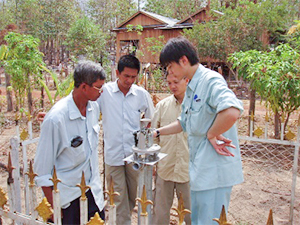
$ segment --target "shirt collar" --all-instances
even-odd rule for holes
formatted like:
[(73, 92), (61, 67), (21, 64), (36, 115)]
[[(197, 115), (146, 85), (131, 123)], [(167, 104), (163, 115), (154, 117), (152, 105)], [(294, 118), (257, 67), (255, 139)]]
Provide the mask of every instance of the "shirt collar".
[(202, 65), (200, 63), (193, 77), (188, 84), (188, 87), (193, 91), (195, 90), (199, 81), (200, 78), (201, 80), (205, 67)]
[[(70, 120), (74, 120), (79, 118), (84, 119), (85, 119), (85, 117), (81, 115), (81, 114), (79, 110), (74, 101), (72, 94), (72, 92), (66, 97), (69, 98), (68, 100), (69, 116)], [(92, 104), (91, 106), (90, 101), (88, 101), (87, 110), (88, 111), (92, 111), (93, 109)]]
[[(126, 94), (129, 95), (130, 94), (137, 95), (136, 89), (134, 88), (134, 84), (132, 84), (128, 93)], [(114, 82), (113, 86), (113, 90), (111, 91), (115, 92), (119, 92), (120, 90), (117, 83), (118, 79)]]
[(171, 96), (173, 96), (173, 100), (176, 104), (180, 104), (178, 100), (176, 98), (174, 94)]

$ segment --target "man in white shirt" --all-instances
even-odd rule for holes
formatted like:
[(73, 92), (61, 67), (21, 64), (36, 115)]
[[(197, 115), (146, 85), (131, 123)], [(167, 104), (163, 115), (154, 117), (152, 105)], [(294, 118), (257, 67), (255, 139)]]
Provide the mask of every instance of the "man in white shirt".
[(53, 177), (53, 167), (55, 166), (57, 172), (57, 176), (61, 181), (58, 185), (62, 210), (62, 224), (80, 224), (80, 212), (79, 199), (81, 195), (81, 189), (75, 185), (80, 184), (81, 180), (82, 172), (84, 172), (86, 185), (90, 186), (90, 190), (85, 193), (88, 199), (88, 219), (97, 212), (104, 221), (104, 201), (102, 187), (102, 183), (100, 179), (98, 161), (98, 139), (100, 128), (98, 123), (99, 115), (99, 107), (96, 101), (100, 95), (102, 86), (105, 81), (106, 75), (103, 68), (98, 64), (88, 61), (82, 61), (76, 67), (74, 73), (74, 91), (66, 97), (57, 102), (46, 115), (42, 124), (40, 137), (34, 162), (34, 171), (39, 175), (36, 178), (37, 185), (42, 187), (44, 193), (51, 205), (53, 206), (52, 196), (53, 182), (48, 179)]
[(135, 56), (129, 55), (124, 55), (119, 59), (117, 73), (118, 79), (114, 82), (107, 83), (103, 88), (103, 92), (98, 100), (102, 117), (104, 136), (104, 148), (105, 176), (109, 186), (112, 177), (114, 184), (114, 190), (120, 193), (120, 196), (115, 198), (116, 209), (117, 213), (117, 224), (122, 225), (131, 224), (131, 211), (135, 205), (138, 181), (138, 172), (133, 169), (131, 164), (126, 164), (123, 159), (132, 154), (132, 147), (134, 144), (134, 139), (133, 132), (140, 129), (140, 119), (142, 114), (146, 118), (152, 118), (154, 110), (153, 104), (149, 93), (144, 89), (134, 84), (140, 71), (140, 62)]

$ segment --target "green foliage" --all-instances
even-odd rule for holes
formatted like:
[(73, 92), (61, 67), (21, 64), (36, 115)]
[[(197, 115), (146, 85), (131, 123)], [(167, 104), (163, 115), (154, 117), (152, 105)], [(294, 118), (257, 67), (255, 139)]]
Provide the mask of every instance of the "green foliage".
[(293, 48), (295, 48), (299, 53), (300, 51), (300, 20), (296, 20), (295, 22), (296, 24), (291, 27), (288, 32), (286, 37), (287, 37), (288, 42), (290, 43)]
[(230, 7), (223, 10), (224, 15), (222, 15), (211, 12), (211, 16), (217, 19), (203, 24), (196, 24), (192, 29), (184, 30), (184, 35), (192, 41), (197, 46), (200, 57), (209, 57), (223, 61), (227, 61), (228, 55), (236, 51), (246, 51), (251, 49), (264, 50), (269, 49), (268, 36), (272, 37), (272, 40), (276, 40), (276, 37), (279, 36), (278, 31), (284, 30), (291, 19), (289, 14), (290, 8), (287, 1), (282, 1), (276, 4), (271, 0), (265, 0), (258, 4), (248, 1), (240, 1), (234, 10)]
[(70, 75), (64, 80), (62, 82), (58, 80), (57, 74), (52, 72), (45, 67), (43, 66), (40, 67), (45, 71), (50, 74), (55, 84), (56, 88), (56, 92), (54, 96), (54, 98), (53, 99), (49, 89), (44, 80), (40, 79), (39, 80), (40, 84), (44, 87), (45, 90), (51, 105), (54, 105), (58, 96), (62, 98), (63, 97), (67, 96), (73, 89), (74, 85), (73, 76), (72, 74)]
[[(17, 33), (11, 32), (4, 38), (7, 43), (7, 47), (2, 47), (2, 49), (6, 48), (7, 51), (6, 54), (2, 54), (5, 58), (1, 58), (4, 67), (7, 74), (11, 75), (11, 80), (13, 89), (16, 95), (17, 105), (21, 108), (24, 104), (26, 94), (30, 94), (32, 87), (41, 77), (41, 69), (40, 65), (43, 65), (43, 54), (38, 50), (39, 44), (39, 40), (36, 38), (34, 38), (30, 35), (24, 35)], [(29, 109), (31, 107), (29, 104)]]
[(4, 29), (6, 26), (7, 25), (15, 22), (15, 14), (13, 8), (13, 1), (2, 1), (2, 3), (0, 5), (0, 10), (1, 14), (0, 19), (0, 30)]
[(164, 36), (162, 35), (157, 38), (153, 37), (146, 38), (146, 42), (148, 43), (147, 50), (153, 55), (158, 55), (161, 51), (166, 42), (165, 41)]
[(0, 48), (0, 60), (6, 59), (7, 58), (8, 50), (6, 45), (1, 45)]
[(24, 33), (33, 35), (43, 41), (47, 40), (49, 38), (61, 38), (66, 34), (71, 22), (75, 20), (75, 19), (81, 11), (78, 4), (76, 0), (26, 0), (18, 1), (12, 0), (8, 0), (2, 3), (2, 7), (3, 17), (7, 19), (3, 21), (3, 25), (0, 18), (0, 24), (4, 27), (8, 24), (12, 23), (17, 24)]
[(40, 21), (37, 24), (36, 30), (33, 32), (42, 40), (47, 40), (47, 38), (59, 38), (63, 39), (65, 38), (71, 23), (77, 19), (81, 12), (77, 0), (39, 0), (37, 4), (39, 12), (37, 15), (37, 19)]
[(138, 25), (135, 26), (131, 24), (128, 24), (127, 26), (126, 24), (127, 32), (137, 32), (138, 35), (141, 35), (143, 31), (143, 26), (138, 24)]
[(90, 17), (94, 20), (96, 24), (100, 25), (101, 28), (103, 32), (106, 32), (111, 29), (115, 27), (130, 16), (137, 11), (137, 6), (135, 1), (131, 0), (122, 1), (118, 0), (109, 0), (111, 1), (103, 0), (89, 0), (88, 3), (87, 12)]
[(179, 19), (179, 20), (184, 18), (200, 9), (206, 5), (203, 5), (203, 0), (147, 0), (144, 9), (151, 12), (157, 13), (157, 14), (172, 18)]
[(84, 16), (84, 17), (77, 20), (74, 23), (71, 27), (68, 32), (67, 37), (65, 44), (67, 45), (69, 49), (75, 56), (84, 55), (86, 58), (99, 61), (101, 54), (104, 54), (105, 50), (106, 39), (106, 35), (101, 31), (100, 27), (93, 22), (88, 17)]
[(245, 79), (251, 82), (252, 86), (261, 97), (266, 100), (268, 108), (269, 106), (275, 114), (279, 114), (279, 116), (284, 117), (288, 119), (289, 115), (300, 107), (300, 66), (299, 62), (300, 56), (289, 44), (281, 44), (273, 50), (269, 52), (264, 52), (255, 50), (251, 50), (244, 52), (236, 52), (228, 59), (233, 63), (233, 67), (238, 69), (241, 76)]
[(162, 72), (160, 68), (156, 68), (153, 70), (149, 72), (151, 72), (153, 77), (155, 81), (154, 83), (155, 87), (155, 90), (164, 91), (165, 84), (164, 75), (163, 77)]

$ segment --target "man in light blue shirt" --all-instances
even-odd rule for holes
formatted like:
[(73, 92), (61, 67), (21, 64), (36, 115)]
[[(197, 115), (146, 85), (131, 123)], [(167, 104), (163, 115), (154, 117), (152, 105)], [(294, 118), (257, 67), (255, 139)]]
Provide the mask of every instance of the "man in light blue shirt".
[(133, 132), (140, 130), (140, 122), (141, 116), (148, 118), (152, 118), (154, 107), (149, 93), (144, 89), (134, 84), (139, 73), (140, 69), (140, 62), (135, 56), (129, 55), (125, 55), (120, 58), (117, 71), (116, 71), (118, 78), (115, 82), (111, 82), (104, 85), (102, 94), (98, 101), (102, 115), (102, 119), (104, 136), (104, 150), (105, 174), (108, 185), (111, 183), (111, 178), (113, 179), (115, 191), (121, 194), (115, 198), (116, 210), (117, 214), (116, 219), (116, 223), (122, 225), (131, 224), (131, 210), (134, 209), (137, 190), (139, 172), (134, 170), (131, 164), (125, 164), (123, 159), (132, 154), (132, 147), (134, 144), (134, 139)]
[(199, 64), (199, 60), (195, 47), (184, 37), (170, 39), (161, 52), (160, 59), (162, 66), (166, 67), (166, 71), (179, 79), (185, 77), (190, 80), (186, 90), (185, 97), (182, 104), (182, 112), (178, 120), (171, 124), (158, 129), (155, 135), (164, 135), (177, 133), (183, 131), (187, 131), (190, 156), (189, 169), (190, 173), (190, 177), (192, 224), (203, 225), (218, 224), (211, 219), (219, 217), (223, 204), (227, 212), (229, 204), (232, 186), (243, 182), (242, 166), (238, 140), (237, 130), (234, 124), (243, 111), (243, 106), (232, 91), (228, 87), (223, 77), (215, 71), (210, 70)]
[(81, 180), (82, 172), (84, 172), (86, 185), (90, 186), (90, 190), (85, 193), (88, 199), (88, 218), (92, 218), (97, 211), (104, 221), (104, 201), (102, 187), (102, 183), (100, 179), (98, 160), (98, 139), (100, 128), (98, 123), (99, 115), (99, 107), (96, 101), (100, 95), (100, 90), (105, 81), (106, 76), (103, 68), (98, 64), (88, 61), (82, 61), (76, 67), (74, 73), (74, 91), (66, 97), (57, 102), (46, 115), (42, 124), (40, 137), (34, 162), (34, 171), (39, 175), (36, 178), (37, 185), (42, 187), (44, 193), (51, 205), (53, 204), (52, 199), (53, 182), (48, 179), (53, 177), (53, 167), (55, 166), (57, 172), (57, 176), (61, 181), (58, 185), (63, 218), (61, 224), (80, 224), (80, 212), (79, 199), (81, 195), (81, 189), (75, 185), (80, 184)]

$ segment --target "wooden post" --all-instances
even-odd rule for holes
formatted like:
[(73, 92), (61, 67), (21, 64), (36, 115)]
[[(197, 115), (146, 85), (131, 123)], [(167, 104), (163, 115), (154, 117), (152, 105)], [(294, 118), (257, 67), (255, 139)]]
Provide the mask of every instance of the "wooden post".
[(18, 143), (20, 140), (20, 136), (19, 125), (19, 121), (20, 117), (19, 113), (16, 113), (15, 118), (16, 132), (16, 136), (18, 139)]
[(250, 121), (250, 131), (249, 136), (252, 137), (253, 137), (253, 132), (254, 118), (254, 112), (252, 111), (250, 118), (251, 118)]

